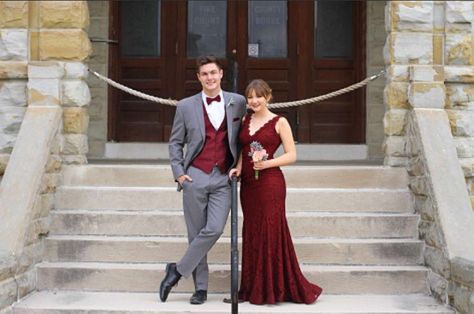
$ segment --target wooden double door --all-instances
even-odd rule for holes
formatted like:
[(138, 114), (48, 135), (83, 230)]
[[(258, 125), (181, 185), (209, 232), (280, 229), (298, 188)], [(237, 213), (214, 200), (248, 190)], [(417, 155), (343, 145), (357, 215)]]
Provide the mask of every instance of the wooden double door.
[[(178, 99), (200, 92), (200, 85), (196, 78), (195, 57), (212, 53), (221, 60), (224, 67), (223, 89), (243, 93), (248, 82), (256, 78), (264, 79), (270, 84), (276, 102), (295, 100), (317, 96), (344, 87), (365, 77), (365, 3), (357, 1), (329, 1), (269, 0), (239, 1), (227, 0), (194, 1), (155, 0), (151, 1), (110, 1), (110, 37), (118, 42), (109, 49), (109, 72), (111, 77), (125, 85), (149, 94), (165, 98)], [(290, 121), (296, 140), (301, 143), (363, 143), (365, 139), (365, 113), (364, 90), (355, 92), (315, 104), (276, 110)], [(109, 107), (108, 139), (121, 142), (168, 142), (175, 108), (143, 100), (110, 88), (109, 97)]]

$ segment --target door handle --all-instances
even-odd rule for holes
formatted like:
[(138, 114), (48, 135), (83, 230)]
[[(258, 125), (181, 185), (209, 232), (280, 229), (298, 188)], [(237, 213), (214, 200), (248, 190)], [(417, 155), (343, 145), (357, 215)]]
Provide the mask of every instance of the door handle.
[(95, 42), (111, 44), (117, 44), (120, 42), (117, 40), (108, 39), (92, 37), (90, 38), (89, 38), (91, 42)]

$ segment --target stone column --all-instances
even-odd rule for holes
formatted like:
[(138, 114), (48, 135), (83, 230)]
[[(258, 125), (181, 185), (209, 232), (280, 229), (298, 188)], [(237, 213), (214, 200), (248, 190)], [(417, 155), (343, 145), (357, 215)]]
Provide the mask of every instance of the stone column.
[(458, 156), (459, 157), (463, 168), (470, 193), (471, 203), (474, 208), (474, 66), (474, 41), (473, 36), (474, 6), (472, 2), (454, 1), (446, 1), (446, 13), (445, 74), (446, 88), (447, 92), (446, 103), (446, 109), (450, 120), (451, 128), (456, 144)]
[(26, 94), (28, 49), (28, 1), (0, 1), (0, 178), (3, 174), (8, 160), (14, 145), (17, 134), (27, 106)]
[(38, 68), (38, 75), (45, 75), (48, 67), (52, 66), (57, 76), (48, 78), (49, 82), (43, 81), (34, 82), (32, 77), (29, 85), (42, 84), (57, 85), (59, 105), (63, 106), (63, 126), (64, 138), (63, 159), (64, 163), (87, 163), (86, 155), (88, 151), (87, 138), (87, 131), (89, 118), (88, 111), (88, 106), (90, 102), (90, 95), (89, 88), (85, 80), (87, 76), (87, 69), (83, 62), (91, 53), (91, 45), (86, 31), (89, 25), (89, 15), (87, 1), (39, 1), (30, 3), (30, 56), (31, 64)]
[[(392, 166), (406, 166), (408, 160), (406, 150), (406, 120), (408, 111), (415, 107), (421, 107), (420, 98), (425, 93), (430, 94), (431, 87), (424, 84), (429, 82), (427, 77), (419, 78), (421, 71), (413, 70), (418, 76), (410, 78), (409, 69), (420, 66), (426, 69), (425, 73), (430, 73), (435, 76), (433, 65), (441, 64), (442, 48), (438, 42), (440, 38), (435, 33), (435, 23), (434, 12), (440, 3), (432, 1), (389, 1), (386, 6), (385, 26), (388, 34), (384, 50), (384, 57), (387, 67), (387, 83), (384, 90), (384, 102), (386, 110), (384, 121), (385, 138), (383, 148), (385, 155), (385, 164)], [(423, 83), (419, 84), (420, 79)]]

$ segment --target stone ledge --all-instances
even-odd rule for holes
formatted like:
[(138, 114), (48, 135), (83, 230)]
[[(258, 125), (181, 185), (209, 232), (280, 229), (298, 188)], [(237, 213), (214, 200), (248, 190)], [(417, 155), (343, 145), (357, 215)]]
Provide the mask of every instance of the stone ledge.
[(455, 257), (451, 262), (451, 271), (452, 277), (455, 281), (460, 283), (473, 289), (474, 289), (474, 261), (473, 261), (458, 257)]

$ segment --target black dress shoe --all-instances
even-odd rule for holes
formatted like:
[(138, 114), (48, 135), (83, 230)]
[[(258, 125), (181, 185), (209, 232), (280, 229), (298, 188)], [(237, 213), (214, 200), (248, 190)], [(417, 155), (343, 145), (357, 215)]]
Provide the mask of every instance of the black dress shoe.
[(197, 290), (192, 296), (190, 299), (190, 303), (192, 304), (199, 305), (204, 303), (207, 299), (207, 291), (205, 290)]
[(175, 286), (181, 277), (181, 275), (177, 270), (177, 268), (176, 263), (168, 263), (166, 266), (166, 273), (165, 277), (161, 283), (160, 288), (160, 298), (162, 302), (165, 302), (173, 286)]

